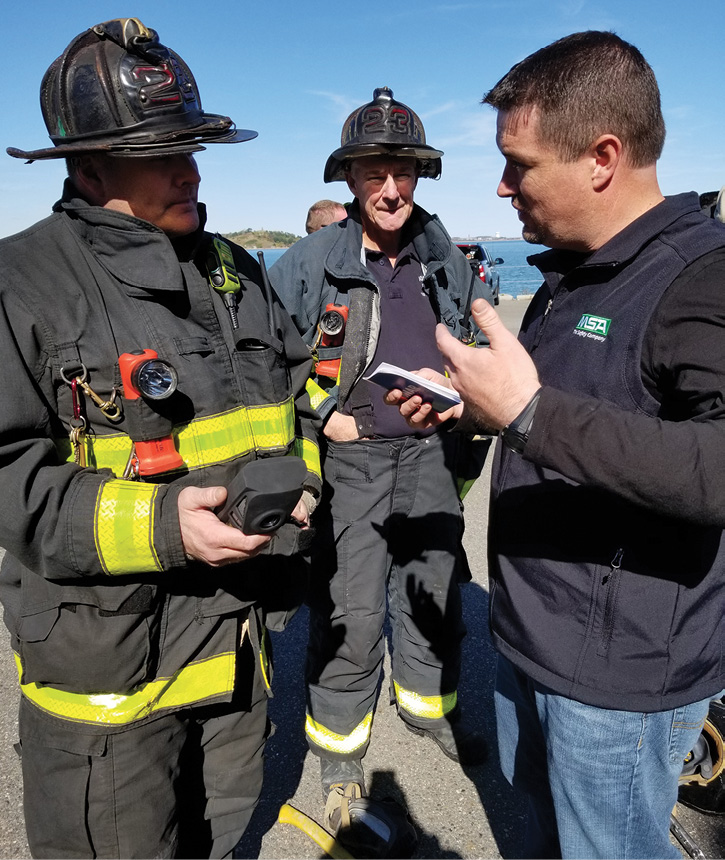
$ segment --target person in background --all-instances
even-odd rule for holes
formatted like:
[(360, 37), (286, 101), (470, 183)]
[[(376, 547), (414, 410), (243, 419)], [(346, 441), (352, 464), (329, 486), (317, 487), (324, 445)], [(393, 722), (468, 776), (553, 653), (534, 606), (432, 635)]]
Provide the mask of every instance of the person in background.
[(457, 696), (463, 628), (459, 582), (468, 572), (461, 544), (462, 514), (455, 462), (460, 449), (458, 437), (434, 431), (415, 432), (383, 402), (383, 391), (364, 379), (367, 370), (384, 361), (404, 368), (436, 361), (435, 324), (442, 321), (456, 339), (476, 343), (468, 324), (470, 301), (487, 290), (437, 219), (414, 203), (414, 193), (420, 177), (438, 178), (442, 153), (427, 144), (419, 117), (384, 87), (374, 90), (373, 101), (353, 111), (343, 126), (341, 145), (326, 162), (324, 181), (344, 181), (354, 196), (345, 220), (296, 242), (270, 270), (270, 278), (314, 356), (313, 401), (324, 422), (324, 495), (316, 518), (317, 542), (311, 557), (310, 633), (307, 666), (308, 688), (306, 734), (310, 749), (320, 757), (323, 794), (328, 798), (327, 821), (342, 796), (358, 796), (366, 791), (362, 760), (368, 747), (385, 650), (384, 627), (387, 604), (392, 626), (392, 675), (389, 696), (408, 730), (431, 739), (452, 759), (468, 765), (482, 762), (487, 752), (481, 728), (462, 718)]
[(655, 168), (666, 136), (655, 74), (637, 49), (611, 32), (590, 31), (567, 36), (527, 57), (511, 69), (483, 99), (498, 111), (497, 142), (506, 162), (497, 194), (509, 198), (521, 221), (523, 239), (552, 249), (531, 259), (545, 279), (528, 308), (517, 341), (486, 303), (474, 303), (474, 319), (490, 340), (489, 350), (466, 350), (439, 325), (438, 342), (451, 383), (466, 404), (437, 416), (415, 396), (404, 402), (400, 391), (387, 395), (416, 428), (459, 418), (459, 424), (500, 431), (493, 473), (489, 529), (490, 623), (499, 658), (495, 693), (500, 760), (506, 779), (527, 793), (529, 814), (524, 857), (680, 858), (668, 835), (683, 761), (697, 741), (711, 702), (725, 688), (725, 540), (725, 231), (702, 213), (696, 193), (662, 197)]
[[(0, 243), (0, 350), (6, 372), (2, 378), (0, 543), (6, 550), (0, 578), (0, 594), (18, 668), (21, 692), (19, 721), (26, 829), (33, 857), (229, 857), (252, 815), (261, 791), (270, 674), (264, 628), (281, 626), (293, 608), (282, 575), (295, 572), (293, 554), (320, 489), (317, 419), (305, 390), (311, 365), (308, 350), (276, 299), (264, 288), (259, 266), (244, 250), (204, 231), (205, 209), (197, 200), (200, 175), (193, 155), (212, 143), (236, 143), (257, 137), (222, 115), (205, 113), (189, 66), (137, 18), (106, 21), (78, 35), (44, 74), (40, 102), (53, 147), (31, 151), (8, 148), (9, 155), (32, 161), (66, 157), (70, 176), (50, 217)], [(290, 522), (272, 535), (246, 534), (216, 518), (232, 477), (257, 458), (281, 458), (300, 453), (308, 466), (303, 495)]]
[(308, 211), (305, 228), (308, 235), (335, 222), (340, 221), (347, 217), (347, 211), (344, 205), (335, 201), (324, 199), (318, 201), (312, 205)]

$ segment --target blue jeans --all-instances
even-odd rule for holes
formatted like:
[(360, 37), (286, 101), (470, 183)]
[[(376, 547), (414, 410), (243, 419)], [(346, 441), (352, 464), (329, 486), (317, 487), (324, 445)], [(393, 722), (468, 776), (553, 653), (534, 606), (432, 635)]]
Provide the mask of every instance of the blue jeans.
[(677, 799), (678, 781), (684, 759), (696, 743), (708, 712), (710, 699), (662, 712), (638, 713), (589, 706), (557, 694), (532, 680), (499, 654), (495, 696), (500, 761), (504, 775), (511, 784), (527, 794), (529, 807), (524, 856), (540, 858), (681, 858), (681, 853), (669, 840), (669, 818)]

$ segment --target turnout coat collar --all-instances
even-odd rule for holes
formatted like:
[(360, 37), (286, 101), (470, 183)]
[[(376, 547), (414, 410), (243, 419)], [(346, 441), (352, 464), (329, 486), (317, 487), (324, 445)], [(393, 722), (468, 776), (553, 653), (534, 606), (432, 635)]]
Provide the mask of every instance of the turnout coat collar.
[(172, 240), (160, 229), (149, 222), (124, 213), (92, 205), (80, 197), (70, 180), (66, 180), (63, 196), (53, 207), (55, 212), (65, 212), (69, 217), (66, 222), (75, 234), (91, 248), (96, 259), (113, 277), (130, 286), (152, 293), (183, 291), (185, 286), (180, 262), (193, 259), (204, 239), (205, 207), (199, 203), (200, 225), (194, 233), (179, 240)]

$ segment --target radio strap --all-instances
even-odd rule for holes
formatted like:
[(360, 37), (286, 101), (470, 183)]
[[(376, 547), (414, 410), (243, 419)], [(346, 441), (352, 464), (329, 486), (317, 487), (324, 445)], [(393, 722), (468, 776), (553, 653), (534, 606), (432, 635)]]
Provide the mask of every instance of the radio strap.
[(241, 283), (235, 266), (231, 248), (217, 233), (212, 239), (212, 246), (207, 257), (207, 267), (209, 275), (209, 280), (213, 288), (221, 295), (228, 310), (233, 330), (239, 328), (238, 315), (238, 295), (241, 289)]

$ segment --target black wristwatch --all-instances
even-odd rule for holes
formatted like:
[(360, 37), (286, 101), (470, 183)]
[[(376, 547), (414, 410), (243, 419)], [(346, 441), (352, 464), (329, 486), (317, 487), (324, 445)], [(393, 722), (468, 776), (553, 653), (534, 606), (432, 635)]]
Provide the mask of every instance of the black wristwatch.
[(534, 395), (518, 416), (501, 430), (500, 436), (508, 448), (515, 453), (521, 454), (528, 440), (533, 423), (535, 413), (540, 397), (541, 387)]

